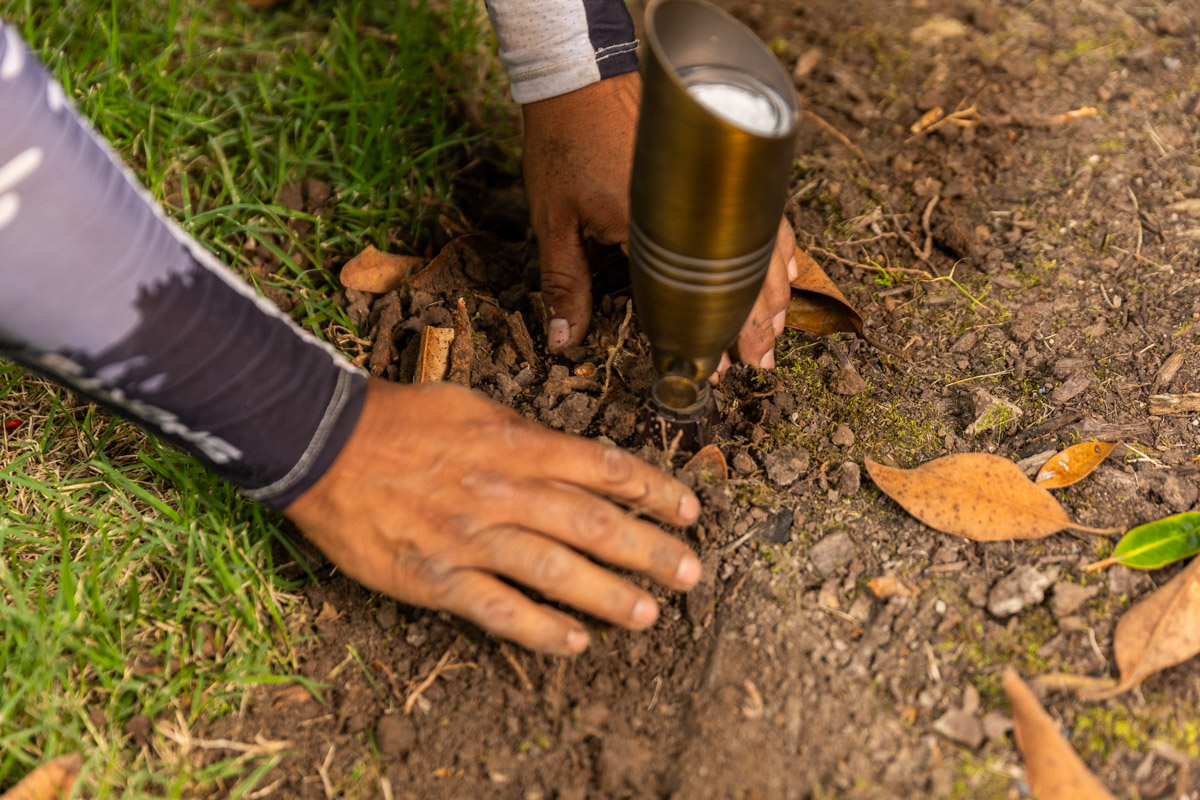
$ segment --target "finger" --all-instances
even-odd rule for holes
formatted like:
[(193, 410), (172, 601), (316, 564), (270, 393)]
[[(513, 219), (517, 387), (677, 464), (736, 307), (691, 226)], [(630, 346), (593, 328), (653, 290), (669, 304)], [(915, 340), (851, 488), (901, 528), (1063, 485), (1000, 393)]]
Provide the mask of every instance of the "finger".
[(732, 364), (729, 352), (725, 350), (722, 354), (716, 370), (708, 379), (708, 383), (712, 386), (717, 386), (727, 370)]
[(567, 615), (535, 602), (496, 578), (475, 570), (464, 569), (456, 572), (441, 586), (436, 601), (436, 607), (468, 620), (492, 634), (514, 641), (526, 648), (561, 655), (577, 654), (587, 648), (589, 637), (580, 623)]
[(631, 454), (615, 446), (563, 434), (518, 419), (505, 428), (510, 450), (528, 453), (519, 464), (525, 475), (534, 475), (572, 485), (613, 499), (663, 522), (674, 525), (689, 525), (695, 521), (699, 512), (699, 502), (695, 494), (682, 483)]
[(784, 264), (789, 284), (797, 279), (799, 273), (796, 258), (796, 240), (794, 230), (785, 215), (781, 220), (777, 236), (775, 248)]
[(499, 573), (537, 591), (547, 598), (564, 603), (593, 616), (633, 630), (641, 630), (651, 625), (658, 617), (658, 606), (650, 594), (638, 589), (570, 549), (539, 535), (519, 528), (505, 527), (494, 532), (488, 547), (489, 566)]
[(547, 308), (547, 333), (550, 352), (559, 352), (566, 347), (582, 342), (590, 321), (592, 300), (591, 291), (591, 273), (578, 229), (564, 222), (551, 230), (541, 248), (541, 288)]
[(764, 300), (771, 315), (773, 332), (776, 337), (784, 331), (786, 310), (791, 293), (790, 281), (788, 277), (788, 260), (794, 256), (794, 242), (790, 252), (786, 245), (787, 239), (791, 238), (790, 227), (784, 237), (781, 225), (781, 238), (777, 237), (770, 261), (767, 274), (760, 295)]
[(735, 344), (736, 356), (739, 361), (766, 369), (774, 368), (775, 364), (773, 348), (775, 337), (773, 323), (773, 315), (761, 292), (752, 309), (749, 317), (739, 334)]

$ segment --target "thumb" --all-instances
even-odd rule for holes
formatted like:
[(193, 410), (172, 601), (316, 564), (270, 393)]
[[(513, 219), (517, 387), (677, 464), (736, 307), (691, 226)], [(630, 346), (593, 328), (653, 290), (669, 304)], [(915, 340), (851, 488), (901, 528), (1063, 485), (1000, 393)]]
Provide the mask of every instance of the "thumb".
[(540, 256), (541, 288), (547, 309), (547, 335), (550, 352), (558, 353), (568, 346), (580, 344), (586, 334), (590, 320), (592, 301), (592, 283), (590, 269), (578, 229), (572, 227), (551, 234), (542, 248)]

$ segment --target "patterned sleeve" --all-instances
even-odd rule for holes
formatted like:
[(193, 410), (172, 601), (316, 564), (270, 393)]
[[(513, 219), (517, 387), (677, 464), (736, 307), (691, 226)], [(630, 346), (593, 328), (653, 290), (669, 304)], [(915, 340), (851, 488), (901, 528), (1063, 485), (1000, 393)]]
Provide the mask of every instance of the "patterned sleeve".
[(328, 346), (307, 335), (163, 215), (147, 193), (71, 107), (60, 87), (37, 62), (12, 28), (0, 23), (0, 275), (0, 352), (112, 408), (189, 450), (252, 498), (282, 509), (318, 479), (344, 445), (362, 409), (367, 379)]
[(499, 56), (509, 75), (515, 101), (524, 104), (567, 93), (606, 78), (638, 70), (637, 42), (631, 17), (622, 0), (487, 0), (487, 9), (499, 43)]

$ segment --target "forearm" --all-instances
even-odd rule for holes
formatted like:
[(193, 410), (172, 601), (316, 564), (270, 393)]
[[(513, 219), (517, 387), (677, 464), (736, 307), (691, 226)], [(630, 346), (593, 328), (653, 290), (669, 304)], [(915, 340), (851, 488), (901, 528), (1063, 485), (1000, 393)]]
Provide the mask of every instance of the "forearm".
[(365, 380), (329, 347), (306, 335), (170, 221), (68, 105), (59, 88), (29, 53), (13, 30), (0, 25), (0, 189), (0, 352), (112, 407), (187, 449), (256, 498), (278, 508), (286, 505), (317, 480), (344, 443), (361, 410)]
[(510, 76), (514, 100), (523, 104), (568, 93), (603, 79), (638, 70), (637, 43), (631, 18), (622, 0), (487, 0), (488, 13), (499, 42), (499, 55)]

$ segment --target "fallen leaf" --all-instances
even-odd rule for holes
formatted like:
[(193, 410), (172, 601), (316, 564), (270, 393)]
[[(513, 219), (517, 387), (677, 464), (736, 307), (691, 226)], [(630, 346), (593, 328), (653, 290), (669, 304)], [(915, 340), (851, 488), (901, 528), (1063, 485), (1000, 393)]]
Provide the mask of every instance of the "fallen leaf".
[(799, 273), (797, 278), (791, 282), (791, 297), (785, 315), (785, 327), (819, 335), (828, 335), (841, 332), (862, 334), (864, 329), (863, 320), (817, 263), (807, 252), (797, 247), (795, 254)]
[(879, 488), (912, 515), (934, 529), (980, 541), (1042, 538), (1065, 528), (1094, 533), (1112, 532), (1073, 523), (1057, 500), (1046, 490), (1033, 484), (1015, 463), (999, 456), (982, 453), (969, 453), (941, 457), (910, 470), (889, 467), (867, 459), (865, 463), (870, 476)]
[(0, 796), (0, 800), (58, 800), (65, 797), (70, 793), (82, 765), (82, 757), (78, 754), (71, 754), (57, 757), (38, 767), (12, 788)]
[(1085, 571), (1093, 571), (1118, 563), (1130, 567), (1142, 569), (1156, 569), (1200, 553), (1200, 512), (1184, 512), (1142, 525), (1129, 530), (1118, 543), (1111, 557), (1085, 566)]
[(1064, 487), (1079, 481), (1096, 469), (1115, 448), (1116, 443), (1094, 442), (1080, 443), (1066, 448), (1049, 459), (1040, 469), (1035, 480), (1036, 484), (1047, 489)]
[(1059, 731), (1054, 721), (1042, 707), (1033, 693), (1010, 665), (1004, 671), (1003, 688), (1011, 703), (1015, 739), (1026, 766), (1026, 776), (1034, 797), (1038, 800), (1116, 800), (1113, 796), (1088, 769), (1082, 760)]
[(482, 276), (485, 272), (482, 254), (492, 253), (496, 247), (496, 242), (484, 234), (467, 234), (451, 240), (426, 267), (409, 279), (410, 286), (431, 293), (438, 293), (478, 284), (471, 276)]
[(710, 444), (703, 447), (682, 466), (682, 472), (703, 476), (708, 475), (718, 482), (723, 483), (727, 482), (729, 477), (727, 463), (720, 449), (714, 444)]
[(919, 592), (917, 588), (895, 576), (889, 575), (883, 575), (869, 581), (868, 586), (877, 599), (888, 599), (896, 596), (909, 597), (915, 597)]
[(334, 606), (326, 601), (322, 603), (321, 610), (316, 617), (316, 622), (333, 622), (340, 618), (343, 614)]
[(425, 258), (385, 253), (377, 249), (372, 245), (368, 245), (365, 249), (348, 261), (341, 271), (340, 279), (344, 287), (361, 291), (382, 294), (398, 289), (404, 282), (410, 272), (423, 264)]
[(438, 382), (444, 380), (448, 371), (451, 347), (455, 337), (455, 329), (426, 326), (422, 331), (419, 347), (419, 354), (415, 382), (420, 383)]
[(1095, 699), (1105, 699), (1136, 688), (1147, 676), (1181, 663), (1200, 653), (1200, 559), (1194, 559), (1186, 568), (1165, 585), (1137, 604), (1121, 617), (1114, 634), (1114, 649), (1121, 680), (1110, 690), (1089, 695)]

